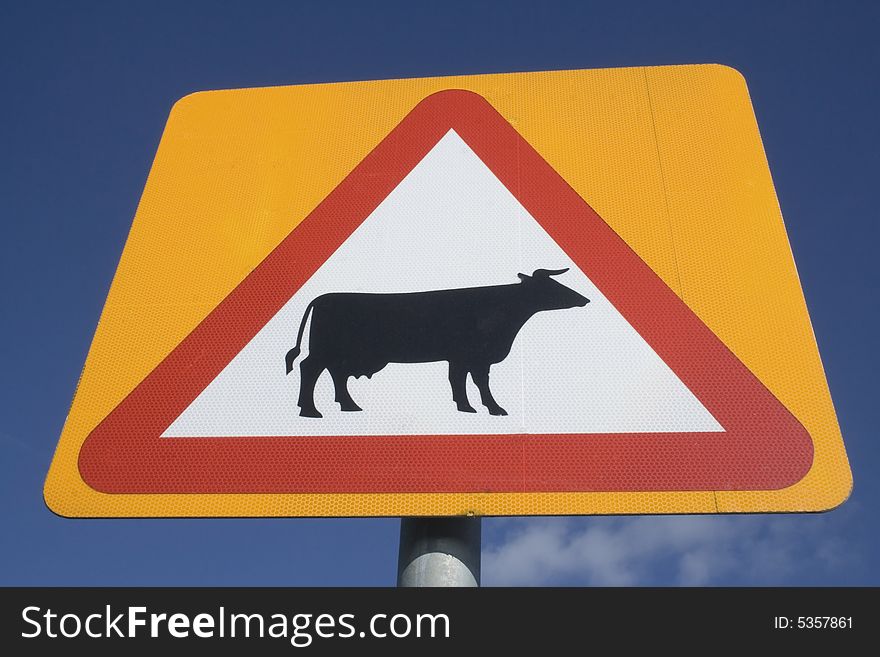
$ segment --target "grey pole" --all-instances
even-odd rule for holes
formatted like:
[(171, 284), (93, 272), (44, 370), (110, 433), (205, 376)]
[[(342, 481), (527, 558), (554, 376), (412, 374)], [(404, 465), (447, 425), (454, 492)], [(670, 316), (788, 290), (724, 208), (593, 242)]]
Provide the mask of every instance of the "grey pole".
[(481, 519), (477, 517), (431, 517), (427, 518), (402, 518), (401, 523), (398, 568), (398, 587), (479, 587), (480, 581)]

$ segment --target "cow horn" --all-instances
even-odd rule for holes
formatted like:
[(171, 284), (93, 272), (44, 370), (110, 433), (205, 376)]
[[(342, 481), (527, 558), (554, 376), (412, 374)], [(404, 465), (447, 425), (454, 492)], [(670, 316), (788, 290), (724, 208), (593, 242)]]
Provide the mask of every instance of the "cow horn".
[(570, 268), (565, 268), (563, 269), (553, 270), (541, 269), (534, 270), (533, 277), (547, 277), (559, 275), (567, 272)]

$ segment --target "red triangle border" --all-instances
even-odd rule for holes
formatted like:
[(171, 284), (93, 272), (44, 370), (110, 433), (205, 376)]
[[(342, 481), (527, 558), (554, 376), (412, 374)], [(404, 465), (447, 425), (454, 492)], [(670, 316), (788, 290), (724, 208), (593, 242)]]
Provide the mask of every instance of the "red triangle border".
[[(483, 97), (465, 90), (444, 90), (423, 99), (347, 177), (88, 435), (79, 454), (79, 472), (88, 486), (105, 493), (407, 493), (758, 490), (780, 489), (798, 482), (812, 466), (813, 443), (803, 426), (636, 254)], [(164, 431), (451, 128), (461, 137), (604, 294), (725, 428), (725, 432), (701, 433), (280, 437), (160, 438)]]

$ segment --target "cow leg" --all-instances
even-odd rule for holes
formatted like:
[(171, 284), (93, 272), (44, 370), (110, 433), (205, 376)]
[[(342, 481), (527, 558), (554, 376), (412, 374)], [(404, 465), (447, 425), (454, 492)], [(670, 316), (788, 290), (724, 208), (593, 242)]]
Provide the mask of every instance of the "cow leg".
[(457, 405), (457, 409), (462, 412), (473, 413), (477, 412), (469, 403), (467, 396), (466, 385), (467, 369), (456, 363), (450, 362), (449, 367), (449, 381), (451, 386), (453, 399)]
[(479, 390), (483, 404), (492, 416), (504, 416), (508, 415), (507, 411), (500, 406), (495, 400), (491, 392), (489, 385), (489, 365), (472, 369), (471, 373), (475, 383)]
[(325, 367), (316, 361), (314, 357), (310, 355), (303, 360), (300, 365), (301, 374), (300, 389), (298, 403), (300, 409), (300, 416), (307, 417), (322, 418), (321, 414), (316, 408), (314, 404), (314, 389), (317, 381)]
[(335, 399), (340, 405), (341, 411), (361, 411), (362, 409), (353, 400), (347, 388), (347, 382), (350, 375), (332, 371), (331, 369), (331, 375), (334, 383), (335, 391)]

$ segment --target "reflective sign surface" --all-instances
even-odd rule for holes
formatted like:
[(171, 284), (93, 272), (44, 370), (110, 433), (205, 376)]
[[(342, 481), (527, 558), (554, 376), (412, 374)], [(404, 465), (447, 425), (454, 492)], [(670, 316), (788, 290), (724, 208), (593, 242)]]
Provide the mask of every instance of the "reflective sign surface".
[(171, 113), (45, 487), (51, 509), (70, 516), (479, 515), (781, 511), (827, 510), (843, 501), (852, 485), (846, 457), (744, 82), (733, 69), (711, 65), (367, 82), (198, 93), (180, 100)]

